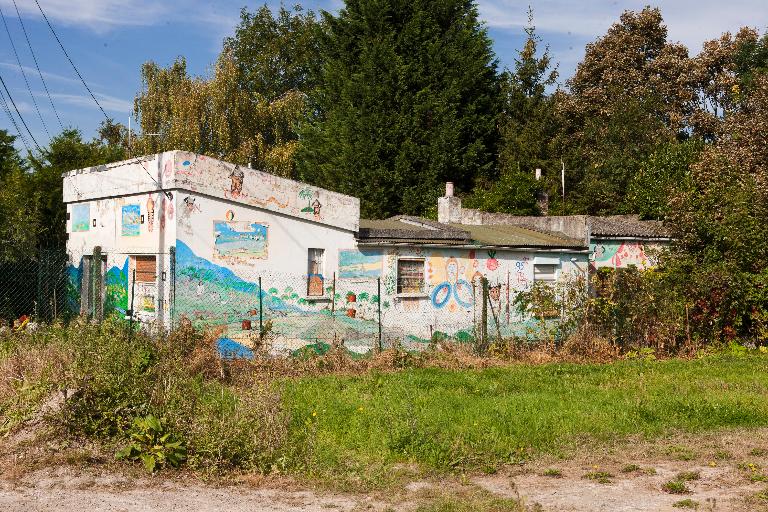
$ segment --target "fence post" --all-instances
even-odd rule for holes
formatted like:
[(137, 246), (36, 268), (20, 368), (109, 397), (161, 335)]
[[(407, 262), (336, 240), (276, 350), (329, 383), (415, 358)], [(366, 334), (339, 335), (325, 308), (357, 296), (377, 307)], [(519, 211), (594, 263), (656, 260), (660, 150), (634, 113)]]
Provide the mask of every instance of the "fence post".
[(96, 246), (93, 250), (93, 254), (91, 262), (92, 266), (91, 277), (91, 286), (93, 297), (93, 314), (97, 321), (101, 322), (103, 319), (102, 281), (103, 280), (102, 269), (101, 246)]
[(261, 276), (258, 277), (259, 297), (259, 332), (260, 346), (263, 345), (263, 299), (262, 280)]
[(332, 318), (333, 318), (335, 311), (335, 306), (336, 284), (336, 272), (333, 272), (332, 285), (331, 304)]
[(488, 302), (489, 298), (488, 287), (488, 280), (484, 276), (481, 281), (482, 287), (482, 298), (481, 321), (480, 337), (481, 339), (478, 349), (478, 353), (484, 353), (487, 345), (487, 332), (488, 310)]
[(377, 279), (377, 308), (378, 330), (378, 349), (380, 353), (383, 350), (382, 343), (382, 334), (381, 311), (381, 279), (379, 276)]
[(169, 267), (170, 279), (169, 301), (170, 305), (170, 328), (173, 329), (175, 325), (175, 299), (176, 283), (175, 279), (176, 273), (176, 252), (175, 247), (171, 246), (169, 250), (170, 269)]
[(135, 284), (136, 270), (134, 265), (132, 272), (132, 284), (131, 288), (130, 309), (128, 310), (129, 318), (129, 339), (130, 341), (133, 331), (134, 306)]

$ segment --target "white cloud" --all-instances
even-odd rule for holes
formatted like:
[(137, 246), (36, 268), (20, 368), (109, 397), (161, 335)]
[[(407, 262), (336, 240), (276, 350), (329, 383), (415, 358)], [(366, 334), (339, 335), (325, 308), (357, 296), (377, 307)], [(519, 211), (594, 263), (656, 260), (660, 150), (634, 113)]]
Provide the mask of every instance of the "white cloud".
[[(79, 80), (50, 72), (41, 71), (43, 76), (46, 80), (52, 80), (69, 83), (75, 83), (80, 84)], [(4, 62), (0, 62), (0, 66), (16, 72), (16, 73), (20, 73), (18, 64)], [(37, 70), (38, 69), (26, 66), (22, 66), (26, 74), (37, 77)]]
[[(104, 110), (113, 112), (126, 113), (130, 112), (133, 107), (132, 101), (127, 100), (103, 94), (94, 93)], [(97, 105), (89, 95), (82, 95), (59, 93), (50, 93), (55, 100), (59, 100), (64, 103), (85, 108), (98, 109)]]
[[(105, 32), (116, 26), (143, 25), (150, 25), (156, 23), (171, 11), (169, 7), (173, 2), (161, 2), (149, 0), (38, 0), (49, 19), (53, 22), (57, 22), (69, 25), (82, 25), (98, 32)], [(34, 0), (15, 0), (23, 16), (35, 18), (42, 17)], [(0, 0), (0, 5), (7, 7), (15, 14), (13, 0)]]
[[(693, 54), (697, 52), (705, 40), (716, 38), (725, 31), (735, 32), (740, 26), (750, 26), (764, 30), (768, 24), (768, 11), (764, 0), (731, 0), (725, 3), (720, 0), (666, 0), (655, 3), (661, 10), (669, 30), (669, 39), (687, 44)], [(542, 0), (531, 3), (534, 11), (534, 23), (539, 31), (573, 35), (591, 40), (603, 35), (625, 9), (639, 10), (648, 4), (647, 0), (617, 0), (609, 2), (584, 0)], [(501, 29), (521, 28), (527, 24), (527, 3), (516, 0), (479, 0), (480, 17), (491, 27)]]

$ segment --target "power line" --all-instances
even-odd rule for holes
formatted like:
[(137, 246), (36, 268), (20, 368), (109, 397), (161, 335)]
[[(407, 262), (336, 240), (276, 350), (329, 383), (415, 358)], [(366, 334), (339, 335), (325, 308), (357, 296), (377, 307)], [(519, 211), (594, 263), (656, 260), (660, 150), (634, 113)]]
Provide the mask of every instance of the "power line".
[(20, 138), (28, 153), (31, 152), (27, 141), (20, 129), (14, 117), (11, 112), (5, 99), (5, 94), (0, 89), (0, 101), (6, 114), (14, 126)]
[(12, 97), (8, 88), (1, 75), (0, 76), (0, 81), (18, 116), (31, 138), (38, 150), (42, 153), (42, 151), (40, 147), (22, 116)]
[(45, 123), (37, 103), (22, 65), (12, 37), (5, 17), (1, 7), (0, 8), (0, 17), (2, 20), (18, 65), (31, 98), (35, 109), (40, 119), (45, 132), (50, 139), (50, 134)]
[(40, 5), (38, 0), (34, 0), (37, 6), (51, 31), (66, 57), (88, 92), (107, 120), (110, 119), (100, 104), (80, 73), (64, 47), (54, 29)]
[(38, 63), (37, 59), (26, 30), (16, 2), (16, 0), (13, 0), (14, 6), (16, 10), (18, 19), (21, 26), (31, 54), (45, 91), (51, 104), (54, 113), (62, 130), (65, 129), (57, 111)]

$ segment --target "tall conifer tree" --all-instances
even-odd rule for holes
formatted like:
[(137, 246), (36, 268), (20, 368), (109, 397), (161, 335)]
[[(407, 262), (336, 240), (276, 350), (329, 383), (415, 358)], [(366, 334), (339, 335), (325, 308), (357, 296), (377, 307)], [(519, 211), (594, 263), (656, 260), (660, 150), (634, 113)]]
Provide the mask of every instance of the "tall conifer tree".
[(384, 217), (397, 213), (424, 214), (434, 211), (436, 200), (442, 193), (442, 181), (454, 181), (459, 191), (470, 190), (477, 177), (493, 175), (496, 138), (495, 123), (499, 105), (499, 86), (496, 62), (489, 37), (478, 18), (475, 2), (471, 0), (348, 0), (337, 18), (325, 14), (328, 27), (326, 58), (322, 82), (316, 94), (318, 118), (304, 130), (298, 161), (300, 177), (315, 184), (361, 197), (363, 216)]

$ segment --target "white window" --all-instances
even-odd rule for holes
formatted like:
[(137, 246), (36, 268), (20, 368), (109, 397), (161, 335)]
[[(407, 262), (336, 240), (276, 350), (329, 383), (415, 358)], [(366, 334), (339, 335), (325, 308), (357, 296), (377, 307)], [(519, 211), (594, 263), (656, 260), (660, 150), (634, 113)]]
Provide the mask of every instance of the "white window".
[(534, 264), (534, 282), (545, 282), (554, 283), (557, 278), (557, 271), (558, 265), (554, 264)]
[(308, 267), (307, 292), (307, 296), (324, 296), (324, 249), (316, 248), (308, 248)]
[(397, 294), (420, 294), (424, 292), (424, 259), (398, 259), (397, 266)]

